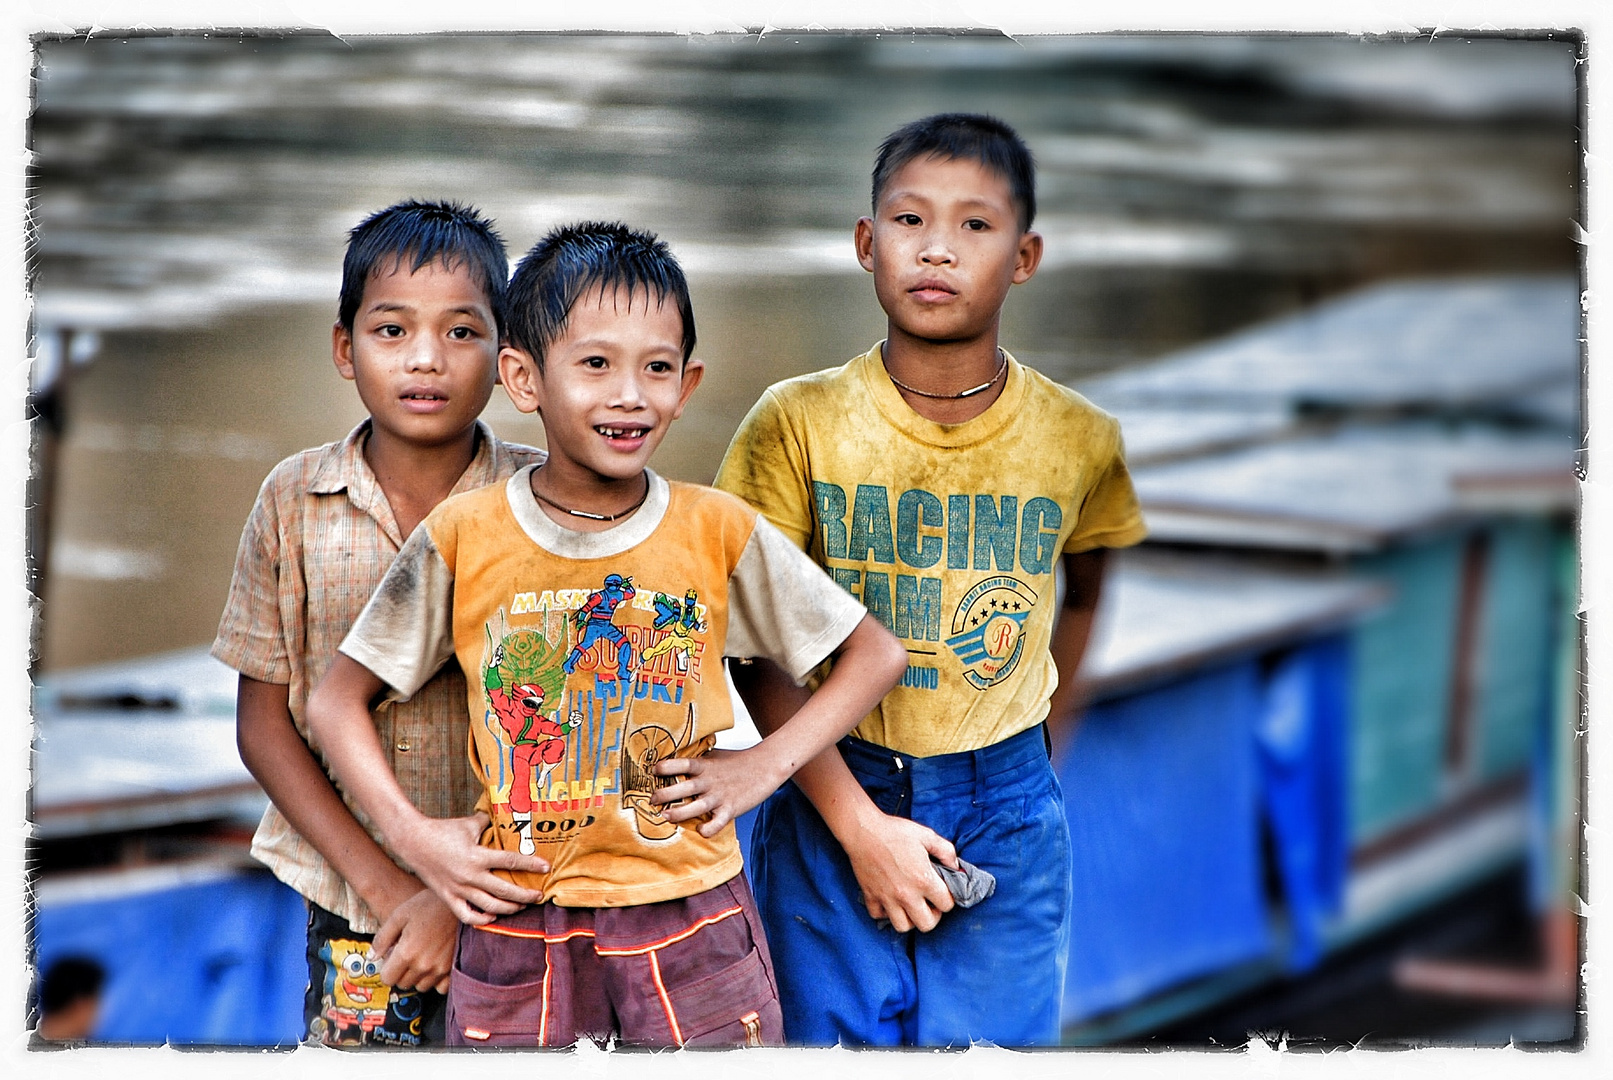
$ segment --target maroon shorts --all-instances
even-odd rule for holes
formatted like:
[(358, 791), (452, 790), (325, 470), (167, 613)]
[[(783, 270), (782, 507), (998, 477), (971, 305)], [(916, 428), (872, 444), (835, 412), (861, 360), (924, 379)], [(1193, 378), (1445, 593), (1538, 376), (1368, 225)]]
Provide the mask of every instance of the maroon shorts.
[(569, 1046), (583, 1037), (647, 1046), (707, 1046), (782, 1045), (782, 1024), (771, 960), (752, 896), (742, 874), (708, 891), (683, 899), (619, 908), (564, 908), (545, 902), (483, 926), (462, 926), (447, 1003), (446, 1043), (451, 1046)]

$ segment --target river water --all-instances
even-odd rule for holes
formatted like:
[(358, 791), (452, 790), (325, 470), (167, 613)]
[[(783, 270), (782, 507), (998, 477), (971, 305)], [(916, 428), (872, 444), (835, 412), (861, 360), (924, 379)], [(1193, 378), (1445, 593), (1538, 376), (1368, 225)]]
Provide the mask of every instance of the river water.
[[(208, 642), (226, 591), (238, 533), (262, 477), (280, 456), (343, 435), (363, 412), (328, 360), (343, 236), (364, 214), (405, 196), (460, 198), (493, 215), (517, 255), (551, 225), (584, 217), (620, 218), (662, 233), (690, 271), (707, 379), (655, 462), (670, 477), (708, 481), (738, 420), (768, 382), (849, 359), (882, 335), (882, 318), (849, 241), (879, 139), (904, 121), (939, 110), (991, 111), (1017, 126), (1037, 154), (1045, 268), (1009, 299), (1003, 341), (1021, 358), (1060, 380), (1127, 365), (1386, 276), (1573, 269), (1578, 198), (1575, 44), (1548, 40), (1365, 41), (1328, 37), (1098, 36), (1020, 39), (902, 35), (722, 37), (555, 35), (337, 39), (327, 36), (159, 36), (40, 42), (33, 127), (37, 379), (59, 370), (63, 341), (80, 358), (67, 381), (41, 645), (46, 670)], [(541, 429), (497, 395), (487, 418), (506, 437), (541, 444)]]

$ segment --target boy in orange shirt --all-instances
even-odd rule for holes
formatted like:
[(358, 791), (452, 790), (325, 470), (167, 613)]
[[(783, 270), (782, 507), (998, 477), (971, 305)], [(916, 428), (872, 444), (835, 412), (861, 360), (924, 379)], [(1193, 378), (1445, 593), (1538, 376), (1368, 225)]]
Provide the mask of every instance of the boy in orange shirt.
[[(592, 223), (553, 231), (523, 259), (509, 287), (509, 345), (499, 355), (503, 382), (518, 410), (542, 413), (550, 458), (499, 485), (447, 501), (428, 517), (379, 587), (311, 701), (311, 719), (337, 773), (401, 855), (464, 921), (447, 1008), (450, 1045), (566, 1045), (585, 1035), (649, 1045), (777, 1043), (783, 1037), (770, 957), (744, 877), (732, 822), (852, 726), (898, 680), (906, 660), (900, 645), (800, 551), (743, 502), (712, 489), (662, 480), (645, 465), (702, 377), (685, 277), (662, 242), (623, 226)], [(469, 676), (472, 757), (492, 824), (472, 849), (460, 824), (431, 821), (404, 799), (367, 720), (367, 703), (384, 690), (403, 700), (453, 658)], [(836, 669), (793, 717), (757, 746), (734, 754), (712, 750), (715, 734), (733, 724), (722, 657), (765, 657), (802, 679), (833, 653)], [(485, 869), (487, 852), (536, 852), (543, 870), (499, 875)], [(517, 895), (526, 894), (533, 906), (495, 919), (489, 901)]]

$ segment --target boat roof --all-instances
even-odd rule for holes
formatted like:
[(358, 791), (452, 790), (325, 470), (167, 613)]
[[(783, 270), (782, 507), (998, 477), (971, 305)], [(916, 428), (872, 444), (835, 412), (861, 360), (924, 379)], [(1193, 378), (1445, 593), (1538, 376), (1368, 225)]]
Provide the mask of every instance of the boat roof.
[(1508, 409), (1520, 399), (1553, 387), (1576, 387), (1580, 373), (1580, 285), (1571, 274), (1398, 280), (1377, 284), (1221, 339), (1189, 347), (1159, 360), (1078, 383), (1076, 389), (1111, 412), (1124, 403), (1219, 404), (1224, 407), (1282, 404), (1295, 409)]
[(1547, 513), (1573, 510), (1578, 498), (1573, 469), (1576, 441), (1564, 432), (1516, 431), (1481, 425), (1450, 426), (1429, 422), (1342, 426), (1305, 435), (1136, 469), (1132, 475), (1153, 540), (1308, 550), (1343, 554), (1373, 550), (1412, 535), (1494, 513)]
[(1292, 569), (1252, 560), (1134, 549), (1115, 553), (1105, 583), (1083, 677), (1091, 700), (1113, 698), (1211, 666), (1338, 630), (1390, 600), (1391, 592), (1381, 583), (1336, 571)]
[(218, 819), (253, 820), (262, 812), (266, 799), (240, 759), (236, 745), (234, 706), (238, 674), (199, 648), (44, 675), (36, 688), (33, 817), (39, 838), (48, 839)]

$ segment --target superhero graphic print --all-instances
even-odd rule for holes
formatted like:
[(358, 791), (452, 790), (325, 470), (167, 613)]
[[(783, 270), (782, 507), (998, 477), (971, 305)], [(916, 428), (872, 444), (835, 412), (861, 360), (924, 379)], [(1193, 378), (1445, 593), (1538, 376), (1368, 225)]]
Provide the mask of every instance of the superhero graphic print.
[(680, 831), (650, 799), (656, 791), (677, 781), (651, 771), (659, 760), (702, 755), (714, 745), (714, 736), (699, 737), (695, 687), (703, 682), (709, 622), (696, 590), (640, 589), (629, 575), (610, 573), (594, 588), (520, 593), (488, 623), (480, 676), (486, 703), (481, 727), (498, 745), (496, 759), (480, 755), (495, 827), (513, 833), (523, 854), (577, 838), (609, 812), (630, 817), (638, 837), (646, 841), (671, 841)]

